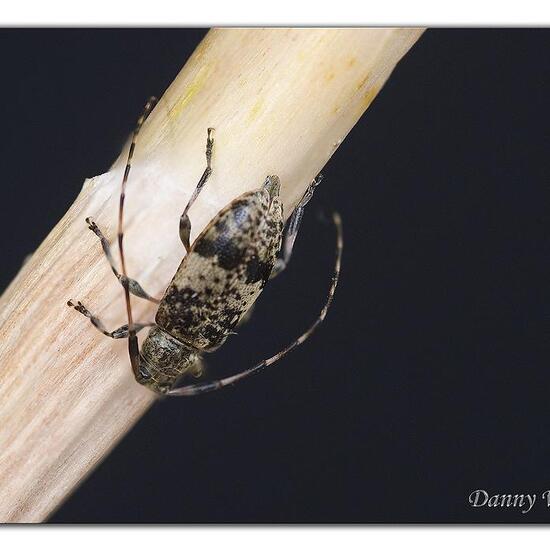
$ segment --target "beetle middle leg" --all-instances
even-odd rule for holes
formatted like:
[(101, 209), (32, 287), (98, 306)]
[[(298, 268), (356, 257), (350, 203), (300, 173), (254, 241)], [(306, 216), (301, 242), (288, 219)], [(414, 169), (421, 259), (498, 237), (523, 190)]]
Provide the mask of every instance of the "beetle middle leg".
[(311, 183), (306, 190), (302, 198), (294, 210), (288, 222), (284, 238), (281, 254), (277, 259), (270, 276), (270, 280), (274, 278), (282, 272), (287, 267), (292, 255), (293, 248), (304, 213), (305, 207), (312, 197), (316, 187), (320, 184), (323, 179), (322, 174), (319, 174)]
[[(128, 325), (126, 324), (112, 331), (108, 331), (100, 319), (92, 314), (80, 301), (76, 303), (71, 300), (67, 301), (68, 306), (72, 307), (86, 317), (89, 318), (91, 323), (97, 330), (105, 335), (114, 339), (127, 338), (129, 334)], [(155, 323), (134, 323), (135, 332), (137, 332), (146, 327), (155, 325)]]
[(212, 172), (211, 164), (212, 152), (214, 141), (212, 137), (214, 129), (212, 128), (208, 128), (207, 133), (206, 156), (207, 165), (196, 187), (183, 212), (180, 218), (179, 232), (181, 240), (188, 254), (190, 247), (190, 243), (191, 223), (188, 214), (189, 210), (197, 198), (206, 183)]
[(112, 255), (109, 243), (97, 225), (90, 216), (86, 220), (88, 227), (100, 240), (102, 248), (113, 272), (123, 287), (127, 279), (129, 292), (136, 296), (150, 301), (154, 303), (158, 304), (159, 300), (148, 294), (136, 280), (129, 278), (125, 278), (123, 274), (119, 273)]

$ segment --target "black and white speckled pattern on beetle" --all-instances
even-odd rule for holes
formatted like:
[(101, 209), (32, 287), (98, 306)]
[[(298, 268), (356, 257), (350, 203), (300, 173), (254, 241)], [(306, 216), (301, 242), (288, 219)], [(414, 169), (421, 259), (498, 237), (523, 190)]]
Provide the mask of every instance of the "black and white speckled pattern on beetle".
[(268, 280), (281, 247), (284, 224), (282, 206), (278, 198), (278, 185), (271, 195), (263, 186), (260, 190), (247, 193), (236, 199), (219, 213), (196, 239), (190, 251), (182, 261), (161, 302), (155, 320), (157, 325), (174, 337), (201, 350), (211, 351), (221, 346), (257, 298)]

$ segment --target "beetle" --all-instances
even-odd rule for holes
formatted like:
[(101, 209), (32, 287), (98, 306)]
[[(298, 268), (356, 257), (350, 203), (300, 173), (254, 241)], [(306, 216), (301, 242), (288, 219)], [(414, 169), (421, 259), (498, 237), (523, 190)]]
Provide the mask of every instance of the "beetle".
[[(189, 396), (219, 389), (256, 373), (279, 360), (290, 351), (304, 342), (324, 319), (331, 304), (339, 277), (343, 244), (341, 219), (337, 213), (332, 214), (337, 236), (334, 271), (326, 302), (314, 323), (297, 339), (273, 356), (229, 377), (179, 386), (179, 382), (189, 374), (200, 375), (201, 356), (219, 348), (239, 323), (246, 319), (252, 306), (269, 280), (283, 271), (289, 261), (305, 207), (322, 178), (318, 177), (311, 183), (289, 219), (285, 230), (282, 204), (279, 199), (280, 179), (271, 174), (258, 189), (242, 194), (221, 210), (207, 225), (191, 246), (190, 241), (191, 224), (188, 213), (212, 173), (213, 129), (208, 128), (206, 150), (206, 167), (180, 218), (180, 237), (187, 252), (161, 300), (154, 298), (135, 280), (127, 276), (123, 243), (123, 218), (126, 187), (139, 131), (157, 101), (152, 97), (147, 103), (134, 131), (120, 193), (118, 224), (118, 241), (121, 271), (117, 269), (109, 243), (92, 218), (86, 218), (87, 225), (98, 237), (112, 270), (124, 289), (128, 323), (113, 331), (108, 331), (99, 318), (94, 315), (80, 302), (69, 300), (67, 304), (86, 316), (99, 331), (113, 339), (128, 338), (129, 357), (136, 381), (158, 394), (172, 396)], [(130, 294), (158, 304), (154, 323), (133, 323)], [(152, 327), (140, 350), (136, 333), (146, 327)]]

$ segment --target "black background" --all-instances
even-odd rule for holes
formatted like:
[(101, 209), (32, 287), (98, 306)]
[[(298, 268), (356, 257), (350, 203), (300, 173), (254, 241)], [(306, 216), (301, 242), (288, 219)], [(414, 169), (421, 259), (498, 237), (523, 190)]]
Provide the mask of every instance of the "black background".
[[(192, 399), (171, 399), (156, 405), (50, 520), (60, 522), (547, 522), (550, 514), (539, 494), (550, 487), (548, 249), (547, 230), (550, 72), (548, 66), (550, 31), (517, 29), (429, 29), (400, 64), (376, 100), (324, 169), (325, 179), (308, 211), (290, 268), (264, 294), (251, 322), (209, 362), (234, 371), (270, 354), (292, 338), (317, 314), (330, 278), (333, 232), (317, 220), (316, 211), (338, 208), (345, 223), (346, 240), (342, 281), (327, 321), (315, 337), (272, 370), (228, 390)], [(2, 82), (0, 89), (1, 259), (1, 289), (13, 278), (26, 254), (34, 250), (76, 197), (84, 179), (107, 170), (128, 136), (147, 96), (161, 95), (206, 31), (193, 29), (23, 30), (0, 30)], [(538, 493), (539, 501), (528, 515), (514, 509), (471, 509), (467, 496), (478, 487), (493, 493)]]

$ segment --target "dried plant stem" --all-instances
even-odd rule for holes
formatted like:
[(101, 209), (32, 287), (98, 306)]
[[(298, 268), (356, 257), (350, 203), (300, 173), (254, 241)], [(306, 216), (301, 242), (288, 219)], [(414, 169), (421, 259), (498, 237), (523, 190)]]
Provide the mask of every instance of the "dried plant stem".
[[(421, 35), (422, 29), (222, 29), (210, 31), (158, 104), (141, 131), (128, 187), (125, 243), (129, 272), (152, 294), (160, 297), (184, 253), (178, 234), (178, 222), (182, 210), (204, 168), (204, 151), (207, 126), (216, 128), (212, 177), (190, 214), (193, 223), (192, 240), (216, 212), (236, 196), (259, 185), (267, 174), (279, 174), (287, 216), (305, 190), (379, 91), (398, 61)], [(113, 242), (116, 235), (116, 208), (126, 151), (107, 173), (86, 181), (78, 198), (0, 298), (0, 522), (37, 522), (45, 519), (106, 454), (151, 405), (155, 396), (132, 380), (124, 341), (113, 341), (96, 332), (83, 317), (65, 305), (69, 298), (79, 299), (113, 328), (125, 323), (122, 291), (102, 254), (97, 238), (87, 229), (83, 219), (91, 215)], [(134, 299), (136, 321), (150, 320), (155, 312), (150, 303)]]

